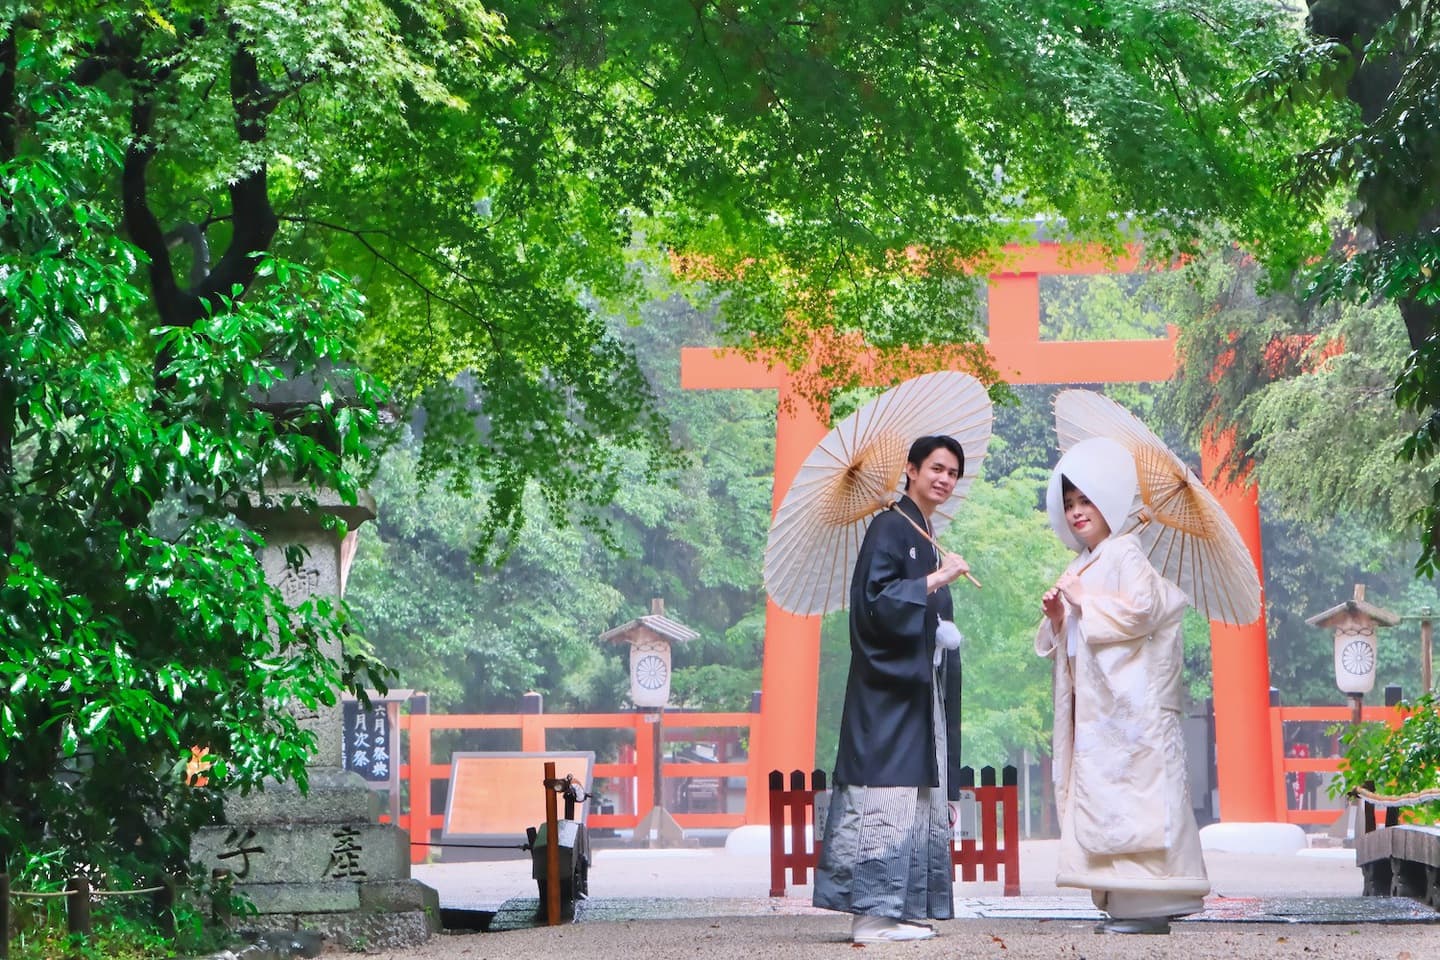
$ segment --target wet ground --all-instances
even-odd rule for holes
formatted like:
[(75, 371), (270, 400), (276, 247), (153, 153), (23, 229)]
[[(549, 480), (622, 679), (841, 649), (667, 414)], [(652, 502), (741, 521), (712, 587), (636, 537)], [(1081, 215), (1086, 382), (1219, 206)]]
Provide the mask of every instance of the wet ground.
[[(1170, 938), (1095, 936), (1092, 931), (1101, 916), (1085, 892), (1054, 886), (1056, 841), (1026, 841), (1021, 846), (1020, 896), (1005, 897), (1001, 881), (956, 884), (955, 919), (939, 924), (942, 936), (933, 941), (870, 948), (913, 955), (1024, 960), (1027, 956), (1065, 958), (1180, 956), (1240, 960), (1282, 957), (1371, 960), (1417, 960), (1440, 957), (1440, 914), (1409, 899), (1361, 897), (1362, 879), (1351, 850), (1316, 849), (1284, 854), (1206, 852), (1206, 863), (1214, 888), (1203, 913), (1178, 921)], [(558, 948), (590, 956), (618, 956), (628, 938), (648, 956), (745, 958), (807, 956), (847, 943), (848, 918), (810, 907), (810, 885), (789, 880), (785, 897), (769, 897), (769, 857), (717, 848), (646, 850), (604, 845), (593, 851), (589, 898), (577, 904), (575, 922), (547, 929), (538, 917), (538, 900), (528, 857), (507, 853), (488, 861), (419, 864), (413, 874), (439, 891), (449, 934), (415, 950), (393, 953), (395, 960), (503, 959)]]
[[(1232, 923), (1325, 924), (1440, 924), (1440, 915), (1430, 908), (1404, 898), (1359, 897), (1355, 898), (1241, 898), (1209, 897), (1204, 912), (1187, 917), (1176, 924)], [(577, 903), (574, 922), (621, 922), (739, 917), (835, 916), (790, 898), (708, 898), (703, 900), (663, 898), (601, 898)], [(1093, 925), (1104, 916), (1084, 896), (956, 899), (955, 921), (998, 920), (1064, 921)], [(537, 897), (518, 897), (502, 903), (484, 924), (490, 933), (541, 927)]]

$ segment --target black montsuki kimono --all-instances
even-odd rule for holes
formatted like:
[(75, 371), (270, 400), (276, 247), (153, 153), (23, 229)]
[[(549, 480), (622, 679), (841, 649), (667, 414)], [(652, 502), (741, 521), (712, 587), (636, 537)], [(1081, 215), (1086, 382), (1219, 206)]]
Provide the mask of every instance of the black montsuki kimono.
[[(907, 497), (872, 521), (857, 559), (851, 587), (851, 660), (832, 792), (814, 884), (813, 904), (828, 909), (903, 920), (947, 919), (953, 916), (950, 812), (939, 787), (944, 781), (950, 800), (958, 797), (960, 670), (958, 652), (947, 650), (937, 666), (934, 659), (937, 620), (951, 617), (952, 607), (948, 587), (927, 595), (924, 581), (938, 566), (935, 548), (897, 511), (901, 510), (923, 528), (926, 524), (916, 504)], [(942, 755), (947, 760), (944, 778), (938, 766)]]
[(938, 786), (932, 714), (932, 684), (938, 677), (946, 715), (949, 800), (959, 798), (961, 669), (958, 651), (946, 651), (937, 672), (933, 667), (937, 621), (954, 617), (948, 586), (926, 595), (925, 580), (938, 566), (934, 547), (898, 512), (902, 510), (923, 529), (926, 524), (917, 505), (906, 496), (893, 508), (874, 517), (855, 563), (850, 592), (851, 661), (840, 730), (834, 778), (838, 785), (895, 786)]

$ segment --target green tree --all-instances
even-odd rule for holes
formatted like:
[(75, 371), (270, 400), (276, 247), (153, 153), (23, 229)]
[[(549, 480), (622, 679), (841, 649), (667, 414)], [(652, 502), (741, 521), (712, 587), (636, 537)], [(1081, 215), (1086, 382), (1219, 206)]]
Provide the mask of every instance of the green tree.
[[(334, 664), (321, 651), (344, 640), (345, 613), (321, 598), (292, 609), (266, 580), (256, 552), (261, 542), (230, 516), (239, 502), (265, 502), (262, 490), (276, 474), (354, 492), (351, 465), (363, 462), (377, 415), (345, 406), (337, 392), (279, 411), (253, 402), (287, 375), (346, 361), (341, 331), (358, 317), (358, 301), (343, 281), (270, 258), (255, 260), (253, 295), (242, 302), (225, 290), (190, 323), (155, 322), (133, 275), (144, 261), (139, 251), (116, 237), (96, 183), (115, 171), (116, 148), (101, 133), (69, 125), (99, 95), (73, 87), (37, 91), (0, 108), (27, 117), (0, 157), (0, 180), (9, 188), (0, 209), (0, 468), (0, 684), (0, 863), (28, 881), (57, 881), (82, 870), (106, 885), (153, 881), (157, 872), (184, 870), (190, 829), (214, 814), (213, 797), (275, 777), (304, 780), (304, 764), (315, 738), (297, 724), (297, 711), (325, 703), (367, 663), (358, 650)], [(197, 744), (215, 751), (215, 792), (184, 786), (184, 762)], [(54, 49), (31, 34), (15, 41), (11, 61), (22, 76), (43, 67)], [(362, 377), (352, 384), (362, 405), (379, 399)]]
[[(342, 606), (314, 599), (293, 610), (265, 580), (256, 554), (262, 541), (232, 518), (235, 508), (266, 503), (277, 479), (336, 489), (351, 499), (369, 460), (383, 394), (354, 368), (349, 338), (362, 322), (361, 302), (349, 280), (276, 254), (279, 226), (272, 191), (303, 177), (316, 130), (296, 107), (303, 89), (334, 89), (368, 60), (376, 89), (442, 96), (425, 67), (397, 39), (394, 20), (377, 4), (353, 17), (265, 20), (267, 5), (6, 3), (0, 6), (0, 368), (0, 671), (6, 693), (0, 704), (0, 866), (28, 879), (46, 880), (84, 870), (100, 881), (150, 881), (160, 870), (184, 870), (191, 826), (214, 814), (216, 798), (272, 778), (302, 780), (314, 737), (300, 728), (296, 712), (334, 701), (338, 688), (376, 683)], [(207, 792), (183, 786), (184, 763), (196, 745), (218, 757)], [(278, 402), (280, 381), (328, 381), (313, 401)], [(344, 644), (344, 662), (334, 664), (320, 651)]]
[[(1434, 575), (1440, 543), (1440, 490), (1433, 482), (1440, 425), (1435, 329), (1440, 309), (1435, 276), (1440, 199), (1435, 159), (1440, 140), (1430, 105), (1440, 88), (1440, 73), (1434, 57), (1438, 17), (1433, 5), (1415, 0), (1308, 0), (1307, 33), (1248, 83), (1250, 99), (1269, 108), (1268, 125), (1289, 127), (1300, 146), (1278, 169), (1286, 191), (1307, 212), (1304, 228), (1237, 236), (1269, 266), (1268, 282), (1280, 291), (1264, 298), (1236, 291), (1217, 301), (1222, 311), (1245, 299), (1269, 314), (1260, 346), (1292, 356), (1265, 369), (1265, 382), (1307, 374), (1296, 387), (1272, 390), (1263, 405), (1226, 390), (1196, 423), (1198, 431), (1224, 427), (1238, 417), (1257, 429), (1239, 431), (1230, 469), (1239, 471), (1270, 456), (1286, 439), (1277, 428), (1304, 423), (1288, 440), (1305, 446), (1317, 423), (1308, 394), (1321, 385), (1350, 388), (1333, 399), (1338, 410), (1357, 398), (1356, 416), (1344, 424), (1366, 440), (1345, 448), (1366, 461), (1355, 484), (1335, 484), (1327, 470), (1314, 492), (1302, 497), (1279, 491), (1290, 509), (1303, 510), (1305, 499), (1322, 511), (1356, 502), (1398, 512), (1384, 522), (1420, 533), (1419, 572)], [(1292, 334), (1321, 337), (1320, 347), (1339, 333), (1346, 357), (1328, 364), (1331, 376), (1320, 376), (1315, 351), (1293, 350)], [(1210, 346), (1194, 350), (1190, 372), (1197, 383), (1215, 369), (1204, 364), (1207, 354), (1228, 351), (1230, 344), (1212, 339)], [(1378, 297), (1388, 304), (1389, 315), (1366, 311)], [(1409, 470), (1392, 468), (1385, 460), (1397, 453)], [(1396, 411), (1381, 410), (1384, 399), (1394, 402)], [(1242, 379), (1250, 369), (1242, 355)], [(1298, 289), (1298, 302), (1284, 295)]]
[(648, 610), (651, 597), (664, 598), (668, 613), (700, 632), (701, 637), (676, 649), (671, 701), (677, 706), (714, 710), (746, 709), (757, 683), (763, 627), (761, 556), (768, 525), (774, 433), (774, 395), (745, 391), (681, 391), (679, 383), (679, 347), (714, 342), (713, 321), (681, 300), (668, 298), (642, 308), (643, 323), (629, 328), (612, 318), (617, 337), (633, 351), (687, 460), (684, 466), (651, 478), (640, 458), (631, 456), (613, 504), (599, 515), (607, 524), (603, 535), (549, 521), (552, 510), (532, 485), (527, 512), (534, 520), (517, 537), (503, 567), (472, 566), (487, 505), (485, 499), (422, 483), (419, 444), (405, 443), (388, 452), (371, 488), (381, 506), (379, 521), (364, 528), (348, 595), (379, 655), (398, 670), (401, 684), (429, 691), (441, 708), (457, 711), (514, 710), (520, 694), (532, 688), (546, 695), (547, 710), (609, 711), (623, 708), (628, 692), (626, 649), (598, 647), (600, 633)]
[[(572, 513), (597, 513), (673, 464), (671, 432), (633, 353), (591, 303), (633, 310), (645, 280), (635, 261), (672, 266), (716, 297), (722, 338), (802, 368), (822, 341), (813, 394), (857, 381), (844, 337), (859, 333), (877, 347), (958, 342), (979, 374), (992, 377), (975, 339), (966, 268), (1026, 231), (1029, 217), (1065, 217), (1076, 236), (1119, 246), (1125, 210), (1162, 251), (1186, 245), (1215, 219), (1277, 234), (1295, 218), (1255, 160), (1278, 145), (1219, 93), (1285, 44), (1288, 26), (1261, 0), (1223, 0), (1200, 9), (1145, 1), (984, 0), (959, 19), (947, 4), (856, 3), (840, 13), (782, 4), (503, 3), (322, 0), (292, 9), (257, 0), (75, 3), (0, 2), (0, 330), (7, 352), (0, 387), (0, 520), (8, 622), (26, 624), (5, 660), (12, 686), (6, 774), (36, 791), (68, 789), (44, 765), (102, 739), (134, 719), (134, 741), (164, 752), (202, 741), (227, 754), (237, 779), (298, 772), (304, 745), (277, 704), (323, 697), (337, 679), (312, 652), (344, 623), (341, 610), (318, 609), (295, 628), (299, 663), (245, 647), (273, 641), (265, 623), (289, 624), (254, 573), (251, 538), (221, 519), (226, 502), (281, 471), (349, 492), (367, 465), (369, 416), (333, 395), (283, 418), (248, 404), (251, 392), (324, 362), (350, 363), (343, 339), (354, 336), (362, 365), (391, 383), (399, 409), (427, 412), (418, 475), (485, 492), (472, 551), (483, 558), (514, 549), (529, 504), (557, 530)], [(757, 597), (720, 548), (752, 536), (717, 511), (687, 530), (710, 578), (699, 602), (737, 604), (726, 636), (753, 643)], [(125, 758), (140, 774), (109, 794), (84, 836), (153, 834), (166, 780), (139, 747)], [(151, 728), (176, 712), (165, 663), (189, 664), (178, 697), (226, 689), (210, 701), (231, 713), (207, 728)], [(135, 673), (161, 686), (133, 706), (117, 642), (146, 644)], [(27, 838), (44, 837), (41, 799), (15, 810)], [(160, 860), (182, 848), (172, 840), (122, 848)], [(59, 663), (44, 689), (27, 666), (42, 652)], [(230, 645), (194, 664), (211, 632)], [(185, 522), (164, 527), (156, 506), (174, 504)], [(264, 713), (252, 744), (236, 718)], [(563, 542), (540, 552), (569, 570)]]
[[(1279, 690), (1285, 705), (1346, 704), (1335, 683), (1332, 634), (1306, 624), (1304, 620), (1350, 597), (1356, 582), (1367, 586), (1366, 600), (1404, 616), (1414, 616), (1428, 607), (1440, 610), (1440, 599), (1433, 584), (1415, 579), (1409, 556), (1395, 551), (1387, 534), (1353, 518), (1337, 517), (1326, 523), (1307, 523), (1267, 516), (1264, 512), (1266, 611), (1272, 685)], [(1366, 700), (1380, 703), (1381, 689), (1396, 684), (1409, 694), (1421, 694), (1419, 629), (1416, 620), (1407, 620), (1397, 627), (1380, 629), (1377, 639), (1378, 653), (1376, 692)]]

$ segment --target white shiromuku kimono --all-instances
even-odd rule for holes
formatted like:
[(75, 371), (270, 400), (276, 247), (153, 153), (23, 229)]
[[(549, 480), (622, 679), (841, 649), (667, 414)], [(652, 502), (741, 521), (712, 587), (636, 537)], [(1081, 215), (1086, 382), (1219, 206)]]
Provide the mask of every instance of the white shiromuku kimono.
[[(1153, 568), (1134, 535), (1111, 535), (1092, 551), (1083, 548), (1067, 570), (1080, 578), (1084, 591), (1079, 612), (1068, 604), (1062, 637), (1056, 635), (1048, 619), (1042, 619), (1035, 641), (1036, 653), (1054, 659), (1054, 710), (1053, 769), (1061, 829), (1057, 884), (1091, 889), (1096, 905), (1118, 919), (1173, 917), (1199, 911), (1210, 888), (1188, 788), (1181, 718), (1184, 704), (1181, 619), (1188, 602), (1184, 593)], [(1065, 457), (1050, 484), (1058, 495), (1060, 470), (1101, 509), (1112, 529), (1122, 529), (1133, 495), (1133, 473), (1128, 493), (1108, 456), (1095, 471)], [(1056, 529), (1073, 549), (1079, 545), (1066, 527)], [(1108, 496), (1102, 488), (1109, 481), (1122, 487)], [(1052, 508), (1052, 521), (1065, 522)]]

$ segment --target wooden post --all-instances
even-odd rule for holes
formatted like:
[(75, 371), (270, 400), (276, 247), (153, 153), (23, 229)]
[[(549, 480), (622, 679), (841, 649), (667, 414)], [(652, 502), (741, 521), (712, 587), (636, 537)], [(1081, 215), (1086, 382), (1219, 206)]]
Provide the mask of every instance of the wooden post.
[(1020, 835), (1018, 809), (1018, 772), (1014, 766), (1005, 766), (1001, 772), (1001, 798), (1003, 825), (1003, 875), (1005, 896), (1020, 896), (1019, 854), (1020, 844)]
[(9, 937), (10, 915), (9, 905), (10, 899), (9, 877), (8, 873), (0, 872), (0, 960), (9, 960)]
[(546, 812), (547, 845), (546, 854), (547, 925), (558, 925), (561, 918), (559, 836), (557, 795), (550, 785), (556, 778), (556, 766), (554, 761), (547, 761), (544, 765)]
[(654, 808), (664, 808), (663, 775), (663, 754), (664, 750), (663, 723), (664, 708), (660, 707), (654, 713), (654, 721), (652, 728), (653, 747), (652, 751), (653, 765), (653, 789), (652, 804)]
[(80, 876), (70, 878), (67, 887), (69, 894), (66, 899), (68, 928), (70, 933), (75, 934), (90, 935), (93, 931), (90, 907), (90, 884), (87, 878)]
[(409, 813), (410, 859), (412, 864), (425, 862), (430, 852), (431, 786), (430, 774), (431, 758), (431, 716), (427, 713), (416, 713), (411, 710), (409, 729)]
[[(784, 849), (784, 774), (778, 770), (772, 770), (767, 777), (768, 791), (770, 833), (771, 897), (785, 897), (786, 880), (785, 873), (786, 865)], [(751, 789), (747, 783), (747, 790)]]
[[(653, 730), (647, 734), (646, 729), (651, 726), (652, 714), (648, 711), (641, 710), (634, 714), (636, 727), (635, 732), (635, 813), (640, 819), (653, 808), (656, 787), (654, 783), (658, 763), (654, 759), (656, 748)], [(650, 808), (645, 806), (648, 800), (651, 804)]]
[(1351, 720), (1352, 726), (1359, 726), (1362, 720), (1363, 694), (1349, 694), (1351, 702)]
[[(797, 884), (808, 883), (808, 875), (803, 857), (807, 851), (805, 839), (806, 811), (811, 805), (812, 798), (807, 794), (805, 773), (800, 770), (793, 770), (790, 775), (789, 808), (789, 821), (791, 881)], [(776, 830), (773, 823), (771, 829)]]
[(1421, 653), (1422, 695), (1429, 694), (1432, 690), (1432, 644), (1433, 630), (1431, 618), (1427, 616), (1421, 620)]

